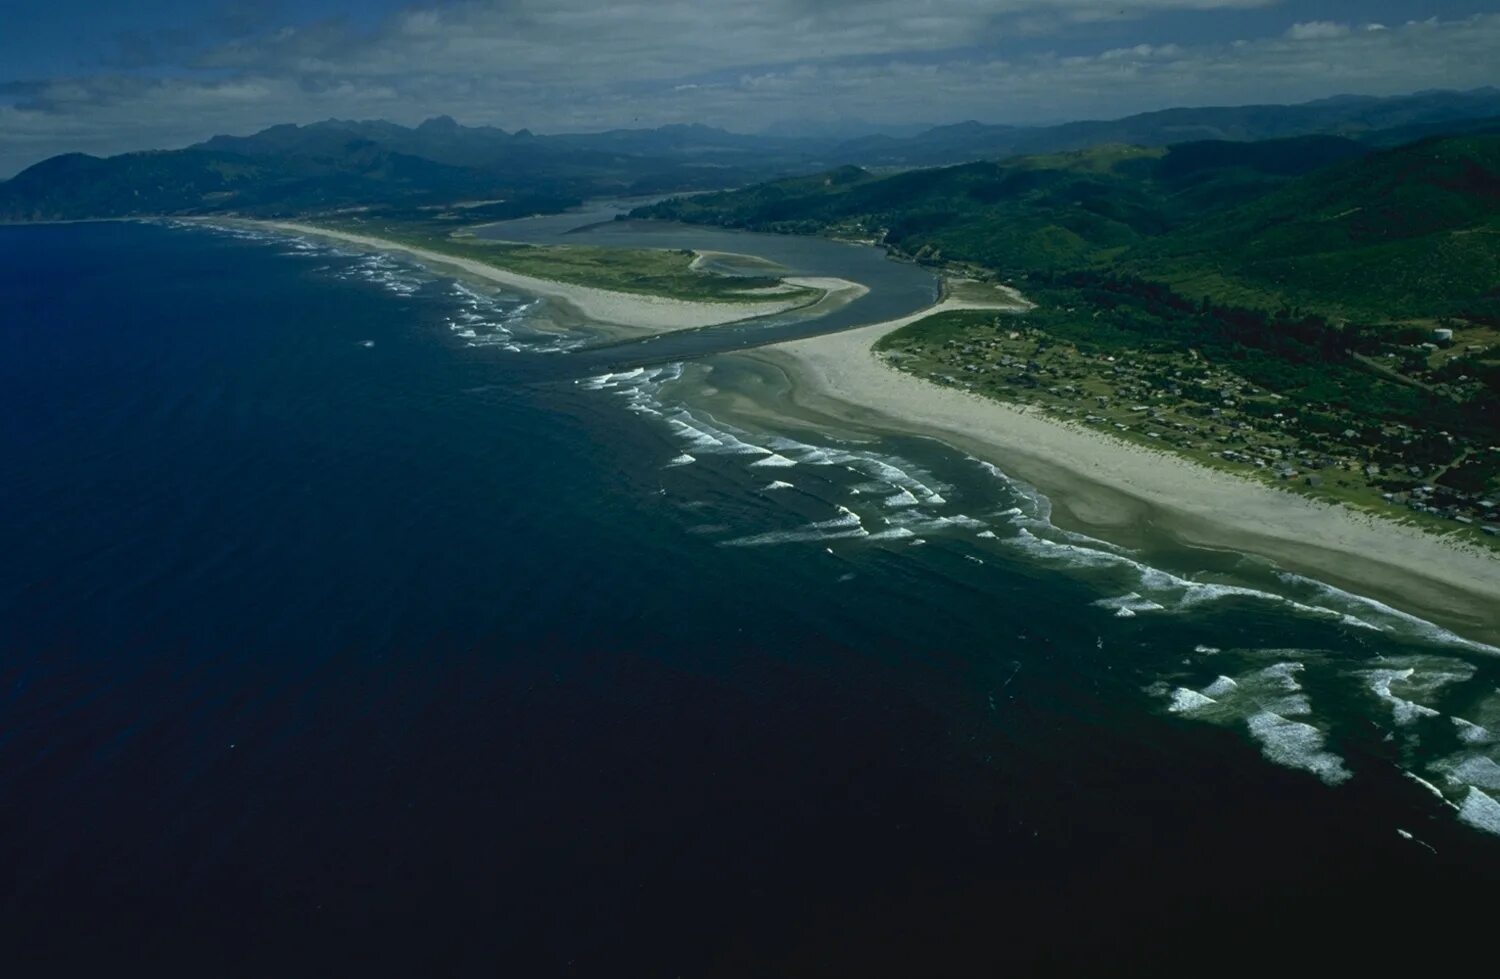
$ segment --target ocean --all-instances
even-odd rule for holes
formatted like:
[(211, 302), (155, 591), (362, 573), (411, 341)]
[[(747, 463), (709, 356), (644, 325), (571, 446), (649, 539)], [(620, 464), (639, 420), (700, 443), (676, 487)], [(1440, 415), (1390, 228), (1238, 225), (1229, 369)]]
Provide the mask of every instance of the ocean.
[(733, 354), (603, 370), (573, 337), (539, 329), (537, 304), (386, 258), (251, 232), (103, 222), (0, 231), (0, 946), (6, 974), (673, 976), (1112, 974), (1164, 969), (1460, 962), (1486, 950), (1500, 868), (1500, 669), (1496, 652), (1408, 616), (1228, 554), (1141, 555), (1052, 526), (1045, 496), (962, 453), (919, 438), (858, 436), (733, 409), (767, 378), (765, 365)]

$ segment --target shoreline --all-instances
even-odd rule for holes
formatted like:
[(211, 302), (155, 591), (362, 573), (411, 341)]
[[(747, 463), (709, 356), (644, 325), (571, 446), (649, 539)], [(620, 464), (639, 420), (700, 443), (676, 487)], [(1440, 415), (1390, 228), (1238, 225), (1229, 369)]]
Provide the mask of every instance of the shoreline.
[(1434, 622), (1475, 641), (1500, 646), (1500, 557), (1382, 518), (1287, 493), (1168, 454), (1125, 443), (1018, 406), (935, 384), (892, 367), (872, 349), (881, 337), (935, 313), (962, 308), (1007, 308), (949, 299), (908, 317), (834, 334), (776, 344), (746, 353), (786, 375), (791, 406), (857, 427), (930, 437), (1001, 467), (1008, 474), (1033, 484), (1052, 501), (1057, 525), (1122, 544), (1153, 531), (1185, 546), (1243, 553)]
[[(840, 332), (741, 351), (785, 376), (795, 421), (813, 417), (866, 430), (929, 437), (990, 463), (1038, 488), (1053, 503), (1055, 524), (1115, 543), (1136, 547), (1152, 534), (1188, 547), (1246, 554), (1438, 624), (1472, 640), (1500, 647), (1500, 557), (1376, 516), (1295, 495), (1170, 454), (1129, 443), (1017, 406), (936, 384), (893, 367), (872, 349), (888, 333), (940, 312), (963, 309), (1019, 310), (1032, 305), (1015, 290), (1003, 288), (1004, 300), (959, 297), (947, 284), (940, 302), (904, 317)], [(812, 319), (858, 298), (869, 288), (844, 279), (787, 277), (784, 282), (820, 290), (822, 296), (810, 303), (709, 303), (619, 292), (514, 273), (482, 262), (372, 237), (289, 222), (244, 222), (289, 233), (322, 237), (374, 250), (396, 252), (561, 303), (592, 324), (622, 328), (641, 335), (712, 326), (798, 309)]]
[(293, 222), (271, 221), (240, 221), (251, 226), (300, 235), (320, 237), (373, 250), (405, 254), (425, 264), (453, 267), (481, 279), (562, 304), (584, 319), (605, 326), (622, 327), (643, 335), (710, 327), (760, 318), (800, 309), (822, 311), (831, 300), (851, 301), (867, 290), (865, 286), (842, 279), (809, 277), (785, 277), (784, 282), (823, 293), (810, 303), (800, 300), (769, 300), (752, 302), (708, 302), (623, 292), (547, 279), (515, 272), (474, 259), (424, 249), (381, 238)]

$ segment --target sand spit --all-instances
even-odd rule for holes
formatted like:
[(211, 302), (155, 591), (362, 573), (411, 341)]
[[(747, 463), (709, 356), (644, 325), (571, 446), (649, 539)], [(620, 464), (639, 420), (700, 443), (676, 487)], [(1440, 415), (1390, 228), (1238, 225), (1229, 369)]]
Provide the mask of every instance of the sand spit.
[[(426, 264), (456, 268), (470, 275), (529, 294), (566, 304), (587, 320), (649, 334), (719, 325), (772, 315), (808, 305), (801, 299), (771, 299), (749, 302), (705, 302), (614, 291), (516, 273), (476, 260), (415, 247), (375, 237), (292, 222), (253, 222), (259, 226), (293, 234), (321, 237), (362, 248), (408, 255)], [(819, 289), (826, 294), (809, 308), (816, 308), (839, 294), (845, 303), (867, 291), (863, 286), (840, 279), (787, 278), (788, 284)]]

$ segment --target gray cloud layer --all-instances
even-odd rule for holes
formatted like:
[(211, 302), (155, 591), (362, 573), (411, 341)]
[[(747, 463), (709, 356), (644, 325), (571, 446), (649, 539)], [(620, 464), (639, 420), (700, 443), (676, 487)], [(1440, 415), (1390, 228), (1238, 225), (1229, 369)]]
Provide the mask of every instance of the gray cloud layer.
[(1116, 115), (1169, 105), (1298, 100), (1342, 92), (1388, 94), (1430, 87), (1472, 87), (1495, 82), (1494, 52), (1500, 51), (1500, 14), (1386, 25), (1317, 21), (1290, 24), (1277, 36), (1198, 46), (1151, 44), (1061, 56), (1031, 42), (1028, 55), (1005, 54), (1017, 37), (1066, 37), (1070, 26), (1172, 12), (1275, 7), (1280, 0), (890, 0), (622, 0), (478, 0), (405, 10), (370, 32), (336, 22), (266, 31), (247, 39), (152, 60), (135, 51), (132, 72), (0, 84), (0, 174), (66, 149), (101, 152), (186, 143), (208, 135), (337, 116), (413, 121), (444, 112), (465, 121), (548, 131), (698, 120), (747, 131), (785, 119), (830, 120), (853, 115), (879, 122), (1019, 121)]

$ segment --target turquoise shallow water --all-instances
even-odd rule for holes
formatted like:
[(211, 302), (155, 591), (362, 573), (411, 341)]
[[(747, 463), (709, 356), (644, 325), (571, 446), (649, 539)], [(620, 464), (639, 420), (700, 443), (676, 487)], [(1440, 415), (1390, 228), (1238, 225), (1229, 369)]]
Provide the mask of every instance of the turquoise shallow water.
[(1042, 498), (963, 455), (917, 439), (868, 440), (727, 418), (705, 387), (733, 390), (745, 368), (728, 359), (603, 373), (555, 337), (533, 335), (524, 299), (470, 290), (401, 264), (292, 241), (113, 223), (0, 230), (5, 313), (0, 319), (0, 513), (0, 932), (18, 974), (55, 976), (127, 961), (174, 974), (251, 975), (324, 971), (613, 975), (966, 974), (1115, 971), (1133, 964), (1458, 961), (1483, 942), (1500, 856), (1488, 799), (1500, 797), (1500, 672), (1493, 654), (1354, 599), (1224, 558), (1167, 566), (1053, 529)]

